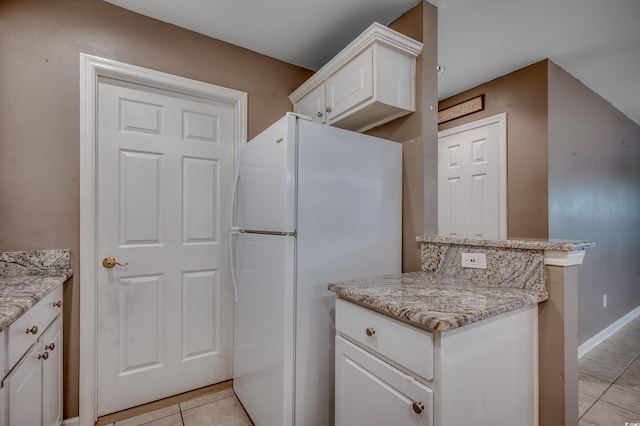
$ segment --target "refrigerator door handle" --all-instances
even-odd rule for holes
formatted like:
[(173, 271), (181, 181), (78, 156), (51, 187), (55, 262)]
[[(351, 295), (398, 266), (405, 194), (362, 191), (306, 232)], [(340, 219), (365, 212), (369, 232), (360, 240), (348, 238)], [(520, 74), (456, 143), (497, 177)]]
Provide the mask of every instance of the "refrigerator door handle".
[(288, 237), (292, 236), (293, 237), (297, 237), (297, 233), (296, 231), (290, 232), (268, 231), (255, 230), (243, 229), (238, 229), (234, 232), (238, 233), (255, 234), (264, 235), (281, 236)]
[(231, 276), (234, 292), (234, 303), (238, 304), (237, 291), (237, 283), (235, 273), (234, 244), (234, 237), (239, 233), (239, 229), (234, 222), (235, 222), (235, 209), (239, 180), (239, 167), (237, 167), (232, 192), (230, 207), (230, 219), (229, 221), (231, 225), (229, 232), (229, 256)]

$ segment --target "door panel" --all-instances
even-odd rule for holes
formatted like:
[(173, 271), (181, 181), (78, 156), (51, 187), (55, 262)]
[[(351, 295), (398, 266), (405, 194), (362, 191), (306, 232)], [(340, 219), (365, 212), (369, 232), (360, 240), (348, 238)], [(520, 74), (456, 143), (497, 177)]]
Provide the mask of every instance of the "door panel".
[(228, 252), (228, 235), (220, 230), (230, 227), (228, 213), (233, 170), (233, 106), (108, 79), (100, 79), (98, 90), (98, 259), (114, 256), (123, 266), (98, 270), (98, 414), (102, 415), (228, 379), (232, 377), (232, 293), (229, 281)]
[(163, 192), (162, 183), (162, 155), (121, 150), (118, 168), (120, 174), (119, 178), (120, 186), (119, 214), (120, 218), (120, 247), (124, 246), (148, 244), (162, 244), (162, 196)]
[(218, 161), (214, 160), (187, 158), (183, 158), (183, 218), (183, 243), (217, 243), (218, 229), (217, 205), (216, 201), (219, 197), (218, 192)]
[(220, 296), (220, 287), (217, 270), (183, 272), (182, 287), (182, 309), (183, 315), (182, 328), (183, 344), (182, 359), (187, 360), (192, 358), (214, 354), (220, 350), (217, 324), (220, 313), (217, 307)]

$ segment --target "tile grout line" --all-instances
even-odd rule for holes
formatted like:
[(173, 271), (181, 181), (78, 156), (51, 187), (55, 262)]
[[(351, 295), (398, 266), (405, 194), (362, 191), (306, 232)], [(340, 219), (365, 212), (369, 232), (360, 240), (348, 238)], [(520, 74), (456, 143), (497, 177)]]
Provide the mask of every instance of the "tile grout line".
[(183, 411), (180, 403), (179, 402), (178, 406), (181, 419), (182, 425), (183, 426), (185, 426), (184, 416), (183, 415)]
[[(624, 373), (631, 364), (640, 358), (640, 352), (620, 371), (613, 380), (604, 390), (600, 395), (579, 418), (579, 420), (582, 420), (586, 414), (590, 411), (597, 402), (601, 400), (601, 398), (613, 385)], [(613, 405), (616, 407), (629, 411), (631, 411), (627, 409), (606, 401), (601, 401)], [(587, 374), (587, 376), (592, 377)], [(609, 352), (612, 353), (614, 352)]]

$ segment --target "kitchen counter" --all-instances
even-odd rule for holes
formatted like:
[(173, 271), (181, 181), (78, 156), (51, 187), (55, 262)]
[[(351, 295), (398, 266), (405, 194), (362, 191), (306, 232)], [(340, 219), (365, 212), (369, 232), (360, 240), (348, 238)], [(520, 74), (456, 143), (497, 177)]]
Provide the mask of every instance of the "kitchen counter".
[[(432, 331), (448, 331), (549, 299), (545, 266), (553, 261), (554, 253), (560, 252), (579, 256), (583, 256), (586, 249), (594, 247), (594, 243), (587, 241), (521, 240), (481, 240), (426, 235), (416, 237), (421, 244), (422, 271), (389, 276), (375, 277), (339, 283), (331, 283), (327, 288), (339, 296), (395, 318)], [(464, 253), (485, 253), (487, 268), (462, 268), (460, 255)]]
[(72, 271), (70, 265), (70, 249), (57, 250), (27, 251), (0, 253), (0, 332), (7, 328), (44, 297), (72, 276)]
[[(427, 235), (416, 238), (421, 244), (421, 271), (402, 274), (368, 278), (329, 284), (328, 288), (344, 300), (336, 300), (336, 365), (337, 409), (357, 416), (373, 407), (383, 407), (378, 413), (388, 412), (398, 398), (398, 388), (388, 383), (407, 383), (378, 367), (390, 360), (403, 369), (403, 374), (424, 378), (422, 390), (407, 390), (403, 400), (419, 402), (420, 412), (433, 413), (433, 417), (422, 417), (424, 423), (442, 426), (468, 424), (577, 424), (577, 293), (578, 287), (576, 267), (582, 263), (586, 251), (596, 245), (590, 241), (482, 240)], [(375, 391), (363, 398), (360, 392), (345, 392), (347, 381), (367, 380)], [(463, 254), (471, 256), (476, 263), (466, 262), (463, 268)], [(366, 407), (358, 406), (359, 401), (367, 401)], [(363, 365), (362, 369), (353, 368), (354, 363)], [(375, 382), (368, 378), (377, 373)]]
[(382, 276), (331, 284), (327, 287), (339, 296), (395, 318), (429, 330), (448, 331), (530, 305), (547, 300), (548, 294), (545, 287), (523, 288), (493, 285), (489, 286), (466, 279), (454, 278), (442, 278), (430, 273), (414, 272), (398, 275)]

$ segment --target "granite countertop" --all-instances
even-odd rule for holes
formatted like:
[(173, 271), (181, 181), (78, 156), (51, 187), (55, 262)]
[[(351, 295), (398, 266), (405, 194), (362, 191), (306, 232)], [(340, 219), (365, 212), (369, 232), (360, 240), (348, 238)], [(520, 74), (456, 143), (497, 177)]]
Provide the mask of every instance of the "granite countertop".
[(447, 278), (424, 272), (413, 272), (399, 275), (381, 276), (330, 284), (327, 288), (339, 296), (390, 316), (429, 330), (448, 331), (530, 305), (547, 300), (548, 294), (545, 287), (523, 288), (488, 285), (463, 278)]
[(54, 250), (7, 252), (0, 253), (0, 332), (8, 327), (27, 311), (52, 291), (73, 275), (70, 266), (70, 250)]
[(500, 240), (485, 240), (465, 238), (431, 235), (425, 235), (416, 237), (416, 241), (420, 242), (441, 244), (489, 247), (510, 249), (531, 250), (568, 251), (573, 251), (589, 249), (595, 247), (596, 244), (590, 241), (582, 240), (578, 241), (564, 240), (540, 240), (532, 239), (528, 240), (524, 239)]

